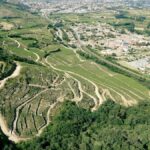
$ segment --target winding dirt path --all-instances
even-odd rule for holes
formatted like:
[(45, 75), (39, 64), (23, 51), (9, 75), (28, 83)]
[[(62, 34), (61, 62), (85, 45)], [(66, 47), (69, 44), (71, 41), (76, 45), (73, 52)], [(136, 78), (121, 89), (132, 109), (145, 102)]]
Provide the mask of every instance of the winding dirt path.
[(16, 108), (15, 114), (15, 118), (13, 124), (12, 134), (15, 134), (18, 120), (20, 111), (22, 107), (26, 105), (27, 104), (40, 95), (45, 92), (49, 90), (47, 89), (46, 89), (42, 91), (35, 95), (35, 96), (24, 102)]
[[(103, 97), (102, 96), (99, 92), (99, 89), (97, 85), (92, 81), (78, 74), (73, 72), (60, 69), (55, 67), (50, 63), (48, 62), (47, 57), (45, 60), (48, 65), (55, 70), (60, 71), (62, 72), (71, 74), (79, 77), (87, 81), (93, 85), (94, 85), (95, 89), (95, 93), (99, 100), (99, 103), (97, 103), (97, 107), (94, 108), (98, 108), (98, 106), (100, 106), (104, 101)], [(137, 104), (137, 101), (133, 98), (127, 100), (124, 95), (118, 92), (112, 88), (111, 87), (107, 87), (107, 86), (102, 84), (102, 86), (104, 86), (109, 89), (116, 93), (118, 95), (119, 95), (122, 100), (123, 104), (124, 105), (128, 107), (128, 106), (132, 106), (133, 104)], [(105, 92), (115, 101), (114, 99), (110, 93), (111, 92), (102, 91)], [(124, 92), (124, 93), (128, 95), (128, 94)], [(135, 93), (134, 94), (135, 96)]]
[(87, 81), (92, 84), (95, 88), (95, 93), (99, 100), (99, 104), (97, 101), (96, 104), (97, 102), (96, 107), (100, 106), (103, 102), (104, 101), (100, 93), (99, 94), (99, 89), (97, 85), (92, 81), (78, 74), (73, 72), (60, 69), (55, 67), (49, 62), (48, 62), (47, 58), (48, 59), (47, 57), (45, 60), (46, 64), (47, 64), (52, 68), (55, 70), (60, 71), (62, 72), (71, 74), (79, 77)]
[(21, 45), (20, 42), (15, 39), (11, 38), (11, 40), (12, 40), (18, 45), (17, 48), (20, 48)]
[[(60, 101), (62, 102), (64, 98), (65, 97), (59, 97), (56, 102), (50, 105), (47, 113), (47, 117), (46, 124), (41, 127), (38, 131), (38, 134), (35, 136), (40, 136), (45, 128), (48, 126), (51, 121), (50, 119), (50, 115), (53, 108), (54, 109), (58, 103)], [(59, 100), (60, 98), (61, 100)]]
[[(38, 62), (40, 59), (40, 57), (37, 53), (30, 51), (26, 48), (23, 49), (29, 53), (33, 53), (36, 57), (36, 60), (34, 61)], [(13, 40), (16, 44), (17, 42), (17, 48), (20, 48), (21, 46), (20, 42), (18, 40), (11, 38), (9, 39)]]
[(116, 102), (115, 98), (113, 97), (108, 89), (104, 89), (104, 90), (107, 95), (108, 97), (109, 95), (109, 98), (115, 102)]
[(75, 91), (69, 82), (67, 83), (73, 94), (74, 99), (73, 97), (72, 101), (76, 101), (74, 102), (78, 101), (79, 97), (77, 96)]
[(58, 102), (53, 103), (55, 104), (50, 105), (47, 113), (47, 117), (46, 124), (45, 124), (38, 130), (38, 134), (35, 135), (38, 137), (42, 134), (43, 131), (49, 124), (51, 122), (50, 117), (51, 110), (55, 107)]
[[(40, 59), (40, 57), (37, 53), (30, 51), (26, 48), (23, 49), (29, 53), (32, 53), (38, 58), (34, 61), (38, 62)], [(16, 47), (18, 48), (22, 47), (21, 46), (20, 42), (18, 40), (11, 38), (9, 39), (13, 40), (16, 44), (17, 43), (18, 46)]]
[(82, 93), (86, 94), (88, 96), (92, 99), (93, 99), (93, 100), (95, 104), (95, 105), (92, 109), (92, 111), (95, 111), (97, 108), (97, 99), (93, 96), (82, 89), (82, 85), (81, 82), (72, 76), (68, 74), (68, 76), (75, 80), (77, 83), (78, 81), (78, 87), (80, 90), (80, 94), (81, 92), (82, 96), (76, 100), (77, 103), (83, 99), (83, 94)]
[[(30, 138), (21, 138), (19, 137), (15, 134), (11, 133), (11, 132), (7, 125), (6, 121), (2, 115), (0, 113), (0, 126), (3, 132), (7, 137), (8, 135), (9, 140), (10, 140), (16, 143), (21, 141), (25, 141), (26, 140)], [(21, 66), (17, 61), (16, 63), (17, 65), (16, 70), (11, 74), (13, 75), (8, 76), (8, 77), (0, 81), (0, 88), (1, 90), (4, 86), (7, 80), (14, 78), (18, 76), (19, 76), (21, 70)]]
[[(102, 84), (101, 85), (109, 89), (115, 93), (119, 96), (120, 96), (120, 97), (122, 100), (124, 106), (129, 107), (127, 106), (132, 106), (133, 104), (137, 104), (137, 100), (136, 102), (133, 98), (131, 100), (127, 100), (124, 95), (116, 91), (116, 90), (109, 86)], [(130, 96), (128, 94), (124, 92), (124, 94)], [(114, 97), (112, 100), (116, 101), (115, 100)], [(110, 94), (110, 96), (111, 96), (111, 95)]]
[(16, 64), (17, 66), (14, 72), (9, 76), (2, 80), (0, 80), (0, 88), (1, 90), (4, 86), (7, 80), (14, 78), (18, 76), (19, 76), (19, 75), (21, 71), (21, 66), (17, 61)]
[(95, 93), (99, 101), (99, 103), (95, 101), (96, 105), (96, 107), (100, 106), (103, 102), (104, 101), (100, 93), (99, 94), (99, 89), (97, 85), (92, 81), (76, 73), (70, 71), (66, 71), (69, 73), (79, 77), (87, 81), (92, 84), (95, 88)]
[(0, 65), (2, 65), (1, 71), (4, 72), (6, 64), (5, 62), (1, 61), (0, 60)]
[[(80, 91), (80, 97), (76, 96), (74, 98), (74, 99), (76, 102), (77, 103), (81, 101), (83, 99), (83, 95), (82, 91), (83, 91), (81, 82), (78, 80), (74, 78), (71, 78), (77, 82), (79, 91)], [(74, 92), (73, 91), (74, 95), (76, 95), (75, 91), (73, 89), (71, 85), (70, 86), (71, 90), (73, 90)], [(69, 79), (71, 76), (67, 73), (66, 74), (66, 75)]]
[(25, 141), (31, 139), (29, 138), (23, 138), (19, 137), (15, 134), (12, 134), (10, 130), (7, 125), (6, 121), (2, 115), (0, 113), (0, 126), (2, 131), (8, 138), (10, 140), (16, 143), (17, 143), (21, 141)]
[(34, 61), (38, 62), (40, 60), (40, 56), (36, 53), (32, 51), (30, 51), (26, 48), (23, 49), (26, 51), (26, 52), (34, 54), (36, 56), (36, 60)]

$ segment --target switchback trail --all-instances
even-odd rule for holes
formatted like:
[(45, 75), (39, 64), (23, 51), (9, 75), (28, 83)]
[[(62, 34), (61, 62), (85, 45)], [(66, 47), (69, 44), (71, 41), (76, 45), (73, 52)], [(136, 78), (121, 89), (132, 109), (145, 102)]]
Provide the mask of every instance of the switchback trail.
[[(10, 130), (7, 125), (6, 121), (0, 112), (0, 126), (3, 132), (9, 139), (10, 140), (16, 143), (20, 141), (23, 141), (29, 139), (27, 138), (21, 138), (16, 135), (17, 134), (12, 134)], [(0, 81), (0, 88), (1, 90), (4, 86), (7, 80), (14, 78), (18, 76), (19, 76), (21, 69), (21, 65), (17, 62), (16, 61), (17, 66), (15, 70), (11, 75), (4, 79)]]
[(96, 102), (96, 107), (95, 107), (96, 109), (98, 105), (99, 107), (103, 102), (104, 101), (99, 91), (99, 89), (97, 85), (92, 81), (78, 74), (73, 72), (60, 69), (55, 67), (50, 63), (49, 63), (47, 59), (49, 58), (46, 58), (45, 60), (46, 64), (47, 64), (52, 68), (55, 70), (62, 72), (71, 74), (79, 77), (87, 81), (92, 84), (95, 88), (95, 93), (97, 97), (99, 102)]

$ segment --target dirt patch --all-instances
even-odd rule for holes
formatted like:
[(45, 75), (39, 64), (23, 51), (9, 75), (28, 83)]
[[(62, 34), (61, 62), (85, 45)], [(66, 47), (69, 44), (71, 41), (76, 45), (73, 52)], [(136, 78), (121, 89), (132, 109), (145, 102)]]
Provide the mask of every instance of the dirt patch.
[(7, 31), (13, 29), (14, 27), (14, 25), (6, 22), (0, 22), (0, 28)]

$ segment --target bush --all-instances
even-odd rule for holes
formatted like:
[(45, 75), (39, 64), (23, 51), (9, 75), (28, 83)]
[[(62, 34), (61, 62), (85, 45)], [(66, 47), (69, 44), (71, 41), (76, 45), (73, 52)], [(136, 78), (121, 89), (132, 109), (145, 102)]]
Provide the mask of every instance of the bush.
[(47, 27), (47, 29), (50, 29), (54, 27), (53, 24), (49, 24)]

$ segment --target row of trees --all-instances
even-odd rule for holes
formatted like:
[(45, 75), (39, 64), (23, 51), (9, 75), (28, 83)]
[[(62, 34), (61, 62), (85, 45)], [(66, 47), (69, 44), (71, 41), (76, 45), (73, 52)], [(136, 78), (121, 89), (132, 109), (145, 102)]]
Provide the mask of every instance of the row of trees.
[(128, 12), (126, 11), (121, 11), (114, 16), (118, 19), (131, 19), (137, 21), (142, 22), (146, 20), (146, 17), (144, 16), (130, 16)]
[(131, 32), (134, 32), (135, 30), (135, 23), (133, 22), (122, 22), (124, 23), (121, 22), (119, 23), (111, 23), (110, 25), (114, 26), (116, 28), (117, 27), (121, 27), (126, 29)]
[(59, 48), (56, 49), (49, 52), (46, 51), (44, 57), (45, 58), (46, 58), (50, 55), (54, 53), (60, 52), (62, 50)]

